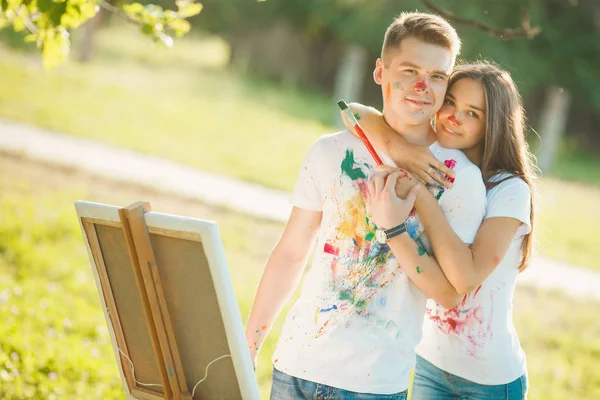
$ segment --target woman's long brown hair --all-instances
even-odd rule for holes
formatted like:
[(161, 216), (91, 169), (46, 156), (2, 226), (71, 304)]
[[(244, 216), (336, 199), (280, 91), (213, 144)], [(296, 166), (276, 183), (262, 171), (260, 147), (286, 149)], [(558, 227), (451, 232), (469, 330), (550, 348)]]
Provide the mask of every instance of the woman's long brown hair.
[[(457, 66), (450, 77), (448, 88), (458, 81), (467, 78), (482, 83), (486, 100), (486, 128), (483, 146), (483, 152), (480, 167), (487, 191), (504, 181), (516, 177), (523, 179), (529, 187), (531, 195), (530, 225), (532, 229), (530, 233), (525, 236), (522, 246), (522, 256), (518, 271), (523, 271), (529, 264), (531, 257), (533, 245), (533, 232), (535, 208), (535, 201), (536, 167), (525, 136), (525, 115), (520, 94), (510, 74), (491, 62), (482, 61)], [(490, 178), (499, 173), (506, 173), (511, 175), (493, 183)]]

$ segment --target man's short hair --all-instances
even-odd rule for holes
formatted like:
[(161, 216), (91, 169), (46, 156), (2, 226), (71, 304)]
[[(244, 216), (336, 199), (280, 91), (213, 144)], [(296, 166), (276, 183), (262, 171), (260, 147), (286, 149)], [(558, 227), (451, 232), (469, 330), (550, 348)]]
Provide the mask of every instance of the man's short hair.
[(381, 56), (385, 66), (388, 64), (386, 57), (390, 51), (398, 49), (403, 39), (410, 37), (418, 39), (426, 43), (437, 45), (449, 49), (455, 58), (460, 52), (461, 42), (454, 28), (446, 20), (439, 16), (432, 14), (411, 12), (401, 14), (395, 18), (386, 31), (383, 44)]

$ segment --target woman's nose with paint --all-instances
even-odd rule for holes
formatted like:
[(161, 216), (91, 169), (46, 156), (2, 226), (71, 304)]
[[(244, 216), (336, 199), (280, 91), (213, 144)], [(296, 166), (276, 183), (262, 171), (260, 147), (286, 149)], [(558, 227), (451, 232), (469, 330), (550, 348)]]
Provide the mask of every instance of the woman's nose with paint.
[(460, 126), (461, 124), (458, 120), (454, 114), (450, 116), (449, 115), (448, 120), (451, 122), (456, 126)]

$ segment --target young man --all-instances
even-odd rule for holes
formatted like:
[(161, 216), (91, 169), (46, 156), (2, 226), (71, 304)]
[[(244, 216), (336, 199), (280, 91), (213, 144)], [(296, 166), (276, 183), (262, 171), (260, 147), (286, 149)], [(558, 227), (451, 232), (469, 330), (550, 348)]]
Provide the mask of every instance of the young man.
[[(246, 332), (249, 348), (254, 358), (278, 314), (295, 289), (301, 277), (310, 249), (318, 236), (312, 267), (306, 275), (301, 295), (288, 315), (273, 360), (274, 366), (272, 398), (353, 398), (358, 396), (362, 399), (404, 398), (415, 361), (414, 349), (420, 339), (426, 300), (429, 296), (448, 308), (453, 306), (461, 299), (439, 268), (426, 273), (402, 270), (380, 230), (375, 225), (365, 205), (368, 178), (374, 169), (374, 161), (360, 140), (347, 131), (321, 137), (313, 144), (305, 159), (292, 197), (293, 209), (284, 233), (270, 256), (258, 289)], [(443, 149), (437, 143), (429, 121), (442, 105), (450, 73), (460, 46), (456, 32), (445, 20), (429, 14), (409, 13), (396, 18), (386, 32), (381, 59), (377, 60), (373, 78), (382, 88), (385, 121), (411, 143), (426, 146), (441, 160), (455, 160), (455, 185), (442, 195), (441, 204), (457, 234), (466, 242), (472, 241), (485, 212), (485, 191), (479, 170), (459, 151)], [(419, 248), (426, 252), (429, 245), (414, 215), (409, 227), (411, 237), (419, 240)], [(379, 152), (386, 165), (394, 165), (383, 153)], [(402, 207), (413, 207), (408, 200)]]

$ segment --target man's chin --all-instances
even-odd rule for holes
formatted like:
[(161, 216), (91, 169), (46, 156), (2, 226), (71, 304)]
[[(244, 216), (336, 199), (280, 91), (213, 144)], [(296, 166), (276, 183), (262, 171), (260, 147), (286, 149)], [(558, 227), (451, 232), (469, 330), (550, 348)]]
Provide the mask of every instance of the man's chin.
[(387, 122), (393, 125), (399, 125), (412, 126), (424, 124), (429, 124), (434, 114), (430, 108), (425, 108), (416, 111), (412, 106), (410, 110), (405, 107), (401, 106), (394, 110), (393, 116), (388, 113), (385, 113), (385, 117)]
[(429, 110), (422, 110), (424, 111), (410, 112), (405, 112), (404, 115), (403, 121), (406, 121), (409, 125), (429, 124), (433, 115)]

